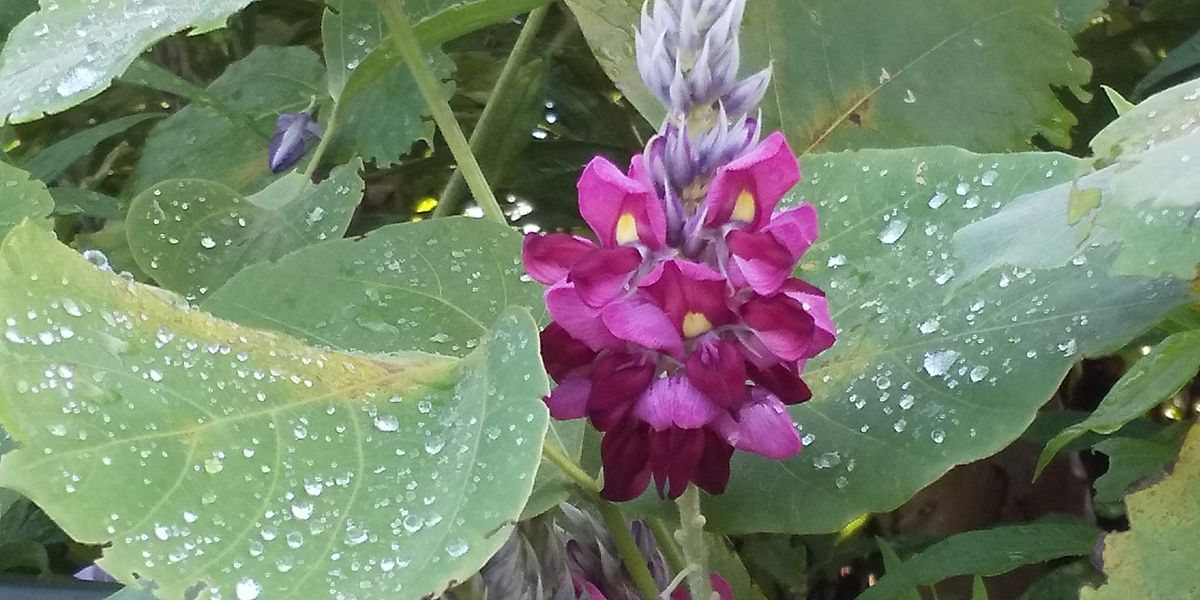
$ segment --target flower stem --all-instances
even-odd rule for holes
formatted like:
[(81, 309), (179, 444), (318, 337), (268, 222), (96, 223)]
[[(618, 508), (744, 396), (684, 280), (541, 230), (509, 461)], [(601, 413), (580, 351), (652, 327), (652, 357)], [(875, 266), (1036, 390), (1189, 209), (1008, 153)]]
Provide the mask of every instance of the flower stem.
[(338, 122), (341, 104), (339, 101), (335, 100), (324, 125), (324, 132), (305, 169), (304, 173), (304, 177), (306, 181), (311, 183), (313, 176), (330, 144), (333, 139), (338, 126)]
[(657, 586), (649, 570), (647, 558), (640, 551), (630, 530), (628, 523), (617, 506), (599, 496), (601, 489), (600, 485), (580, 467), (550, 444), (543, 444), (543, 457), (559, 468), (565, 475), (582, 488), (596, 505), (606, 526), (616, 545), (621, 560), (637, 587), (642, 600), (656, 600), (658, 596)]
[[(498, 108), (512, 104), (514, 93), (519, 91), (515, 86), (517, 72), (524, 64), (543, 21), (549, 9), (549, 4), (535, 9), (529, 13), (511, 52), (491, 92), (490, 96), (470, 137), (469, 145), (472, 152), (478, 152), (496, 133)], [(459, 207), (459, 199), (464, 179), (460, 171), (454, 171), (439, 197), (439, 202), (433, 214), (434, 218), (453, 214)]]
[(679, 542), (689, 570), (687, 578), (693, 600), (717, 600), (711, 585), (707, 559), (707, 547), (705, 542), (703, 529), (706, 521), (701, 511), (699, 492), (696, 486), (691, 484), (677, 500), (680, 516)]
[(672, 571), (678, 573), (683, 571), (686, 567), (687, 563), (683, 556), (682, 552), (669, 527), (661, 518), (649, 517), (647, 522), (656, 539), (658, 545)]
[(397, 5), (395, 0), (376, 0), (392, 35), (392, 40), (404, 61), (408, 64), (415, 81), (463, 176), (470, 191), (488, 219), (503, 224), (508, 222), (475, 158), (446, 98), (442, 95), (439, 84), (429, 68), (422, 50), (407, 17)]

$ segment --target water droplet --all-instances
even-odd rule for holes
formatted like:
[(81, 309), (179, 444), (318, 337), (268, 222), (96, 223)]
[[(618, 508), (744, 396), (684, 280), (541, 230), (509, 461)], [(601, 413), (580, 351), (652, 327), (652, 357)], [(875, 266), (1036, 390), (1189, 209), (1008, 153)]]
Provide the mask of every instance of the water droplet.
[(974, 366), (969, 373), (970, 380), (973, 382), (978, 382), (984, 379), (988, 374), (990, 370), (989, 367), (982, 365)]
[(847, 263), (847, 259), (845, 255), (841, 254), (834, 256), (830, 257), (827, 262), (827, 266), (830, 268), (835, 268), (843, 266)]
[(396, 432), (399, 428), (399, 421), (396, 416), (389, 414), (379, 414), (374, 419), (374, 424), (377, 429), (384, 432)]
[(466, 553), (469, 549), (468, 545), (464, 540), (459, 539), (450, 543), (446, 548), (447, 554), (454, 558), (460, 557)]
[(298, 520), (306, 520), (311, 517), (314, 511), (314, 505), (310, 502), (301, 502), (292, 505), (290, 510), (293, 516)]
[(64, 437), (67, 433), (67, 427), (63, 424), (53, 424), (47, 427), (50, 434), (57, 437)]
[(982, 174), (980, 181), (980, 185), (987, 187), (994, 185), (999, 175), (995, 170), (989, 170)]
[(948, 196), (944, 193), (939, 191), (930, 198), (928, 202), (928, 206), (933, 209), (937, 209), (944, 205), (948, 199)]
[(940, 319), (936, 318), (931, 318), (923, 322), (917, 327), (921, 334), (927, 334), (932, 333), (938, 330), (940, 326)]
[(901, 238), (907, 229), (908, 225), (908, 220), (900, 217), (895, 217), (888, 222), (878, 235), (878, 239), (885, 244), (894, 244)]
[(201, 246), (206, 249), (211, 249), (215, 248), (217, 244), (213, 238), (208, 236), (203, 236), (200, 241)]
[(940, 376), (946, 374), (954, 363), (959, 359), (960, 354), (953, 350), (941, 350), (935, 352), (925, 353), (923, 363), (924, 370), (931, 376)]
[(893, 424), (893, 428), (895, 432), (900, 433), (904, 431), (907, 426), (907, 423), (905, 419), (901, 418)]
[(254, 600), (258, 598), (262, 590), (262, 586), (256, 581), (250, 578), (246, 578), (241, 580), (237, 583), (235, 588), (237, 600)]
[(933, 442), (939, 444), (943, 442), (945, 438), (945, 432), (941, 430), (933, 430), (930, 435)]

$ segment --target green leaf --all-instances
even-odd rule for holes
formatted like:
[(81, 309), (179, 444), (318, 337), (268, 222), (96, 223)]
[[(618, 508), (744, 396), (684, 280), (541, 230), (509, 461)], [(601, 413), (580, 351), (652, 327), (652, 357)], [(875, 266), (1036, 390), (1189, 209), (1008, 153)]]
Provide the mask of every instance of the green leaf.
[(49, 183), (55, 180), (68, 168), (77, 161), (93, 152), (95, 147), (112, 137), (120, 134), (137, 125), (152, 119), (161, 118), (166, 115), (159, 113), (141, 113), (112, 120), (78, 132), (46, 148), (27, 162), (24, 166), (34, 178)]
[(44, 115), (60, 112), (99, 94), (147, 48), (169, 35), (189, 29), (208, 30), (248, 4), (250, 0), (212, 0), (200, 3), (183, 0), (116, 0), (101, 9), (91, 3), (75, 1), (58, 3), (47, 0), (40, 11), (23, 21), (13, 29), (0, 56), (0, 80), (6, 83), (0, 90), (0, 122), (7, 116), (15, 123), (36, 120)]
[(147, 60), (138, 58), (119, 79), (120, 82), (145, 87), (183, 98), (210, 108), (222, 115), (234, 123), (240, 123), (266, 138), (272, 134), (272, 125), (258, 123), (251, 117), (228, 105), (210, 92)]
[(1093, 18), (1099, 15), (1108, 4), (1108, 0), (1055, 0), (1056, 10), (1059, 22), (1069, 33), (1076, 34), (1087, 28)]
[[(885, 575), (889, 575), (901, 578), (905, 576), (903, 573), (904, 568), (903, 563), (894, 550), (881, 538), (876, 538), (884, 567)], [(897, 600), (920, 600), (921, 597), (915, 585), (896, 585), (893, 594)]]
[(1068, 556), (1080, 556), (1090, 554), (1100, 533), (1095, 527), (1087, 523), (1057, 519), (1044, 519), (1035, 523), (1003, 526), (953, 535), (933, 545), (894, 568), (889, 568), (876, 584), (858, 596), (857, 600), (874, 600), (898, 598), (906, 590), (916, 586), (932, 585), (948, 578), (961, 575), (995, 576), (1019, 567)]
[[(1163, 439), (1159, 437), (1144, 439), (1139, 438), (1115, 437), (1096, 444), (1094, 449), (1108, 456), (1108, 470), (1093, 483), (1095, 492), (1094, 501), (1098, 506), (1111, 506), (1121, 504), (1130, 487), (1142, 480), (1159, 474), (1178, 456), (1180, 439)], [(1117, 513), (1125, 512), (1122, 507)]]
[(1200, 68), (1200, 32), (1197, 33), (1174, 49), (1157, 65), (1139, 81), (1133, 92), (1133, 96), (1137, 98), (1144, 98), (1148, 92), (1160, 89), (1167, 83), (1180, 81), (1189, 75), (1194, 76)]
[[(748, 3), (742, 38), (742, 63), (747, 71), (772, 66), (773, 84), (762, 106), (767, 130), (781, 128), (800, 154), (821, 150), (948, 144), (984, 151), (1026, 148), (1035, 132), (1057, 144), (1066, 145), (1075, 119), (1058, 100), (1053, 88), (1083, 85), (1090, 77), (1090, 65), (1073, 55), (1073, 39), (1055, 22), (1055, 8), (1050, 0), (1017, 0), (1003, 3), (965, 2), (958, 0), (901, 0), (881, 4), (872, 0), (824, 1), (766, 0)], [(660, 122), (663, 110), (643, 86), (634, 61), (632, 34), (641, 0), (567, 0), (601, 64), (620, 89), (651, 123)]]
[(53, 200), (43, 183), (35, 179), (30, 179), (29, 174), (22, 170), (4, 163), (0, 161), (0, 237), (12, 227), (26, 218), (35, 219), (47, 217), (54, 208)]
[(733, 593), (733, 598), (740, 600), (766, 600), (762, 592), (756, 587), (739, 554), (724, 536), (718, 535), (707, 535), (708, 565), (711, 571), (719, 574), (729, 583)]
[(203, 307), (218, 316), (254, 326), (269, 327), (323, 346), (369, 352), (387, 352), (401, 338), (406, 340), (406, 348), (458, 357), (470, 352), (492, 322), (510, 307), (527, 307), (542, 313), (542, 287), (525, 276), (520, 260), (521, 235), (506, 226), (476, 219), (458, 217), (382, 227), (360, 238), (335, 241), (300, 250), (274, 262), (255, 265), (240, 272), (203, 302)]
[(110, 196), (91, 190), (73, 187), (56, 187), (48, 189), (54, 201), (54, 215), (72, 215), (79, 214), (101, 219), (120, 219), (123, 215), (119, 200)]
[(1098, 575), (1089, 560), (1077, 560), (1052, 571), (1030, 586), (1021, 596), (1019, 600), (1078, 600), (1079, 589), (1086, 583), (1093, 583), (1097, 581)]
[[(575, 483), (558, 468), (550, 463), (545, 463), (545, 468), (539, 468), (533, 490), (520, 518), (521, 522), (539, 516), (555, 507), (577, 489)], [(578, 464), (582, 453), (586, 422), (581, 419), (571, 421), (553, 421), (547, 435), (545, 443), (556, 445), (562, 454)]]
[(1061, 449), (1077, 437), (1088, 431), (1104, 434), (1113, 433), (1129, 422), (1141, 416), (1166, 399), (1192, 380), (1200, 368), (1200, 331), (1176, 333), (1156, 346), (1150, 354), (1133, 365), (1121, 378), (1096, 409), (1087, 419), (1062, 431), (1047, 444), (1038, 459), (1036, 471), (1040, 472)]
[(1200, 581), (1194, 576), (1195, 532), (1200, 529), (1200, 497), (1195, 493), (1200, 487), (1200, 428), (1193, 427), (1186, 437), (1179, 459), (1171, 473), (1159, 483), (1127, 496), (1129, 531), (1109, 534), (1104, 541), (1103, 562), (1107, 582), (1096, 588), (1083, 588), (1080, 600), (1125, 600), (1130, 598), (1167, 599), (1200, 598)]
[[(395, 164), (419, 139), (431, 143), (434, 130), (427, 106), (407, 65), (393, 60), (390, 69), (374, 73), (370, 83), (359, 83), (352, 89), (339, 113), (342, 121), (339, 133), (350, 140), (356, 152), (381, 168)], [(357, 68), (389, 33), (374, 0), (340, 0), (330, 4), (324, 14), (322, 29), (328, 74), (330, 95), (337, 100)], [(454, 87), (453, 75), (454, 65), (439, 49), (427, 53), (427, 61), (433, 74), (444, 82), (443, 91), (447, 97), (453, 95)]]
[[(331, 595), (426, 596), (474, 573), (505, 540), (530, 491), (548, 416), (540, 398), (547, 390), (533, 319), (519, 309), (502, 314), (496, 329), (462, 360), (419, 353), (371, 355), (316, 349), (288, 336), (236, 325), (191, 309), (165, 293), (100, 271), (32, 226), (21, 226), (0, 246), (0, 314), (19, 316), (0, 347), (0, 421), (23, 446), (0, 458), (0, 482), (30, 496), (78, 542), (109, 545), (99, 564), (124, 583), (153, 582), (162, 598), (179, 598), (188, 593), (244, 599), (299, 597), (318, 588)], [(155, 490), (154, 494), (130, 494), (134, 488)]]
[(1011, 198), (1074, 176), (1085, 163), (1057, 154), (978, 155), (948, 147), (811, 156), (802, 161), (807, 177), (784, 205), (803, 200), (816, 204), (825, 233), (805, 258), (797, 274), (826, 290), (839, 330), (836, 346), (808, 364), (805, 375), (815, 399), (791, 410), (808, 447), (795, 458), (781, 462), (740, 454), (735, 456), (729, 489), (705, 504), (710, 527), (725, 532), (832, 532), (861, 514), (890, 511), (952, 467), (994, 454), (1017, 438), (1056, 389), (1072, 363), (1084, 356), (1118, 347), (1188, 300), (1184, 282), (1104, 275), (1110, 256), (1102, 248), (1085, 255), (1086, 263), (1045, 271), (1006, 268), (966, 280), (949, 244), (953, 233), (967, 223), (993, 214)]
[(314, 97), (324, 94), (324, 69), (315, 53), (304, 47), (264, 47), (257, 48), (245, 58), (233, 64), (206, 89), (209, 93), (230, 109), (249, 116), (254, 126), (248, 126), (242, 119), (233, 119), (210, 103), (188, 105), (154, 127), (147, 141), (128, 189), (135, 195), (164, 180), (192, 178), (213, 180), (239, 191), (257, 191), (273, 178), (268, 168), (267, 153), (270, 132), (274, 131), (278, 113), (302, 111)]
[(10, 31), (14, 27), (23, 19), (37, 10), (38, 6), (37, 0), (9, 0), (0, 5), (0, 48), (4, 45)]
[(362, 196), (364, 184), (359, 175), (362, 160), (356, 159), (349, 164), (335, 168), (328, 179), (314, 185), (298, 172), (292, 172), (256, 194), (247, 197), (218, 183), (201, 180), (163, 181), (134, 198), (129, 210), (126, 225), (131, 248), (139, 265), (163, 286), (190, 296), (202, 296), (223, 284), (236, 273), (249, 265), (279, 258), (288, 253), (324, 240), (342, 238)]

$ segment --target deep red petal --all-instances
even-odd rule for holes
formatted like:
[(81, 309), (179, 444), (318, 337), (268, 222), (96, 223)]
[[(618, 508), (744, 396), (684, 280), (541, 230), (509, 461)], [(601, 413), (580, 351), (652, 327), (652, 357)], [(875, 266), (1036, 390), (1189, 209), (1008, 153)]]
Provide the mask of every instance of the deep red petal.
[(794, 361), (809, 357), (808, 352), (811, 345), (815, 327), (813, 319), (802, 307), (800, 303), (783, 294), (770, 297), (755, 297), (745, 304), (742, 311), (743, 320), (750, 327), (761, 342), (774, 354), (785, 361)]
[(547, 285), (553, 284), (563, 279), (575, 263), (597, 247), (589, 240), (567, 234), (553, 233), (551, 234), (528, 234), (523, 241), (522, 259), (526, 270), (533, 279)]
[(686, 364), (686, 373), (689, 380), (715, 403), (725, 408), (733, 408), (745, 398), (747, 373), (744, 358), (734, 344), (719, 340), (712, 343), (700, 345), (688, 358)]
[(817, 238), (820, 231), (816, 209), (810, 204), (805, 203), (797, 207), (776, 214), (763, 229), (787, 249), (792, 259), (793, 263), (799, 260)]
[(730, 476), (730, 463), (734, 448), (723, 441), (717, 433), (706, 429), (706, 434), (703, 453), (693, 476), (693, 482), (701, 489), (711, 494), (719, 494), (724, 492)]
[(572, 337), (561, 325), (552, 322), (540, 334), (541, 351), (544, 363), (548, 373), (557, 381), (561, 381), (574, 372), (587, 366), (596, 358), (596, 352), (583, 343)]
[(756, 383), (775, 395), (786, 405), (795, 405), (811, 399), (812, 394), (810, 389), (798, 374), (799, 370), (786, 363), (780, 363), (767, 368), (760, 368), (752, 364), (748, 364), (747, 373), (748, 377)]
[(587, 405), (591, 388), (591, 379), (586, 376), (574, 376), (566, 379), (558, 384), (547, 397), (545, 401), (553, 418), (559, 420), (570, 420), (580, 418), (587, 414)]
[(594, 383), (591, 388), (587, 403), (587, 413), (593, 424), (599, 431), (611, 431), (619, 425), (636, 405), (654, 378), (655, 366), (635, 356), (615, 353), (603, 357), (596, 361), (591, 377)]
[(687, 377), (675, 376), (655, 379), (639, 398), (633, 412), (638, 419), (649, 424), (656, 431), (661, 432), (675, 428), (690, 429), (702, 428), (715, 420), (722, 412), (718, 406), (692, 384)]
[(612, 501), (626, 501), (634, 499), (642, 493), (649, 483), (650, 473), (648, 461), (649, 451), (649, 427), (639, 423), (630, 423), (606, 434), (601, 443), (601, 456), (604, 474), (604, 486), (600, 494), (604, 499)]
[(549, 288), (545, 295), (547, 309), (552, 319), (575, 339), (582, 342), (592, 349), (597, 351), (606, 348), (618, 347), (623, 345), (604, 324), (599, 317), (599, 312), (582, 301), (572, 284), (560, 283)]

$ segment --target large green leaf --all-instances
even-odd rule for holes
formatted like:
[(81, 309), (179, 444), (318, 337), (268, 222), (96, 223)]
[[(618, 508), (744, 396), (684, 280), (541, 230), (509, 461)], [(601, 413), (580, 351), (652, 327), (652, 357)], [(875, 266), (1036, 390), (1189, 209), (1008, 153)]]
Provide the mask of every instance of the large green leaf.
[(528, 279), (520, 263), (521, 236), (507, 226), (464, 217), (386, 226), (359, 238), (327, 243), (301, 250), (272, 263), (262, 263), (243, 270), (204, 301), (203, 308), (219, 316), (242, 323), (272, 328), (323, 346), (369, 352), (383, 352), (394, 347), (396, 338), (404, 338), (408, 349), (455, 356), (470, 352), (493, 320), (510, 307), (526, 307), (542, 315), (542, 287)]
[(225, 18), (248, 4), (250, 0), (210, 0), (204, 3), (185, 0), (115, 0), (102, 6), (83, 0), (44, 0), (40, 11), (24, 20), (12, 30), (0, 58), (0, 122), (7, 116), (14, 122), (25, 122), (67, 109), (100, 93), (144, 50), (159, 40), (182, 30), (205, 31), (224, 26)]
[(801, 199), (817, 204), (824, 234), (802, 263), (799, 274), (826, 289), (839, 329), (837, 343), (830, 351), (810, 362), (805, 377), (814, 390), (814, 400), (791, 410), (808, 447), (796, 458), (782, 462), (737, 455), (728, 492), (708, 500), (706, 513), (713, 528), (728, 531), (829, 532), (863, 513), (890, 511), (954, 465), (974, 461), (1004, 448), (1026, 428), (1075, 360), (1122, 344), (1187, 299), (1186, 283), (1104, 275), (1108, 255), (1101, 249), (1083, 256), (1085, 263), (1046, 271), (1005, 268), (963, 281), (961, 264), (951, 253), (950, 236), (963, 225), (994, 213), (1012, 197), (1074, 177), (1086, 164), (1059, 154), (979, 155), (948, 147), (811, 156), (802, 161), (808, 178), (787, 203)]
[[(1160, 474), (1178, 455), (1180, 439), (1169, 439), (1170, 436), (1158, 436), (1150, 439), (1126, 437), (1113, 437), (1096, 444), (1095, 449), (1108, 457), (1108, 469), (1092, 484), (1095, 491), (1094, 502), (1098, 507), (1111, 510), (1113, 506), (1123, 502), (1125, 496), (1131, 486), (1144, 479)], [(1123, 506), (1117, 513), (1124, 513)]]
[(1071, 181), (1021, 198), (993, 217), (964, 229), (956, 235), (956, 250), (967, 263), (966, 273), (975, 274), (1004, 264), (1036, 269), (1067, 264), (1076, 259), (1080, 249), (1099, 244), (1116, 246), (1118, 255), (1111, 267), (1116, 274), (1193, 276), (1200, 259), (1200, 227), (1196, 227), (1200, 203), (1195, 191), (1200, 184), (1200, 170), (1195, 167), (1194, 157), (1200, 157), (1200, 79), (1164, 91), (1131, 108), (1098, 134), (1091, 143), (1100, 168)]
[[(354, 87), (340, 110), (339, 134), (349, 139), (357, 153), (381, 167), (390, 166), (409, 150), (416, 140), (432, 140), (434, 128), (425, 102), (407, 65), (395, 62), (387, 71), (375, 74), (372, 82)], [(340, 97), (354, 72), (389, 33), (374, 0), (338, 0), (329, 4), (324, 14), (322, 30), (329, 84), (329, 94), (336, 99)], [(453, 95), (453, 64), (439, 49), (428, 53), (429, 68), (438, 78), (448, 82), (444, 94)]]
[(359, 175), (361, 160), (355, 159), (349, 164), (335, 168), (329, 178), (318, 184), (311, 184), (302, 173), (295, 172), (275, 181), (262, 191), (248, 197), (216, 182), (193, 179), (165, 181), (153, 186), (133, 199), (126, 221), (130, 246), (139, 265), (161, 285), (190, 296), (200, 296), (218, 287), (243, 268), (255, 263), (279, 258), (288, 253), (323, 240), (342, 237), (362, 196), (364, 184)]
[(903, 592), (917, 586), (932, 585), (950, 577), (962, 575), (998, 575), (1024, 565), (1038, 563), (1063, 557), (1087, 555), (1091, 553), (1100, 533), (1094, 526), (1081, 522), (1049, 519), (1030, 524), (1002, 526), (986, 530), (965, 532), (946, 538), (900, 564), (888, 569), (885, 575), (873, 586), (860, 595), (857, 600), (886, 600), (900, 597)]
[(1125, 373), (1096, 409), (1084, 421), (1067, 428), (1050, 440), (1038, 460), (1037, 469), (1039, 473), (1059, 451), (1072, 441), (1089, 431), (1104, 434), (1113, 433), (1129, 422), (1145, 414), (1191, 381), (1200, 369), (1200, 331), (1176, 333), (1156, 346), (1151, 355), (1139, 361)]
[[(762, 0), (748, 3), (743, 30), (743, 65), (748, 69), (773, 68), (773, 84), (763, 105), (766, 129), (781, 128), (801, 154), (815, 150), (948, 144), (984, 151), (1028, 148), (1030, 137), (1036, 133), (1065, 146), (1075, 118), (1060, 104), (1053, 87), (1085, 84), (1091, 75), (1088, 63), (1074, 56), (1071, 36), (1057, 24), (1051, 0), (1016, 0), (1000, 3), (965, 0), (897, 0), (881, 3), (874, 0)], [(632, 33), (641, 0), (567, 0), (600, 61), (617, 86), (652, 123), (661, 119), (662, 110), (640, 81), (634, 60)]]
[(1196, 547), (1196, 533), (1200, 528), (1200, 496), (1195, 491), (1200, 488), (1200, 428), (1193, 427), (1185, 440), (1179, 459), (1170, 475), (1155, 485), (1132, 494), (1127, 499), (1130, 531), (1111, 534), (1105, 538), (1103, 561), (1107, 582), (1097, 588), (1083, 588), (1081, 600), (1126, 600), (1132, 598), (1151, 600), (1170, 600), (1200, 597), (1200, 583), (1193, 570)]
[(208, 93), (225, 106), (248, 116), (254, 126), (230, 116), (210, 103), (189, 105), (155, 126), (146, 142), (129, 189), (136, 194), (166, 179), (194, 178), (214, 180), (238, 191), (257, 191), (271, 179), (267, 158), (269, 134), (275, 129), (277, 114), (302, 110), (316, 97), (324, 94), (324, 69), (315, 53), (304, 47), (264, 47), (257, 48), (245, 58), (233, 64), (207, 88)]
[(54, 208), (53, 200), (43, 183), (35, 179), (30, 179), (30, 175), (22, 170), (0, 161), (0, 236), (4, 235), (11, 227), (27, 218), (42, 218), (48, 216)]
[(549, 415), (539, 399), (546, 391), (534, 321), (521, 310), (503, 313), (495, 330), (463, 359), (416, 353), (385, 355), (348, 354), (313, 348), (293, 338), (233, 324), (182, 305), (166, 293), (100, 271), (32, 226), (21, 226), (0, 246), (0, 308), (8, 327), (0, 351), (0, 421), (23, 446), (0, 459), (0, 481), (33, 498), (77, 541), (108, 546), (100, 565), (123, 582), (155, 584), (160, 598), (182, 598), (189, 590), (227, 598), (305, 598), (315, 594), (337, 596), (423, 597), (471, 574), (504, 542), (529, 493)]
[[(508, 227), (463, 216), (383, 227), (357, 239), (332, 242), (301, 250), (272, 263), (262, 263), (245, 269), (209, 296), (202, 306), (216, 315), (243, 323), (276, 329), (318, 345), (367, 352), (382, 352), (393, 347), (398, 336), (406, 340), (406, 348), (456, 356), (468, 354), (487, 331), (486, 324), (511, 307), (529, 307), (541, 319), (543, 314), (542, 287), (525, 276), (520, 261), (521, 236)], [(524, 517), (540, 514), (565, 498), (573, 486), (554, 466), (548, 464), (538, 472), (537, 481)], [(558, 444), (568, 457), (579, 458), (583, 438), (583, 423), (555, 422), (546, 443)]]

